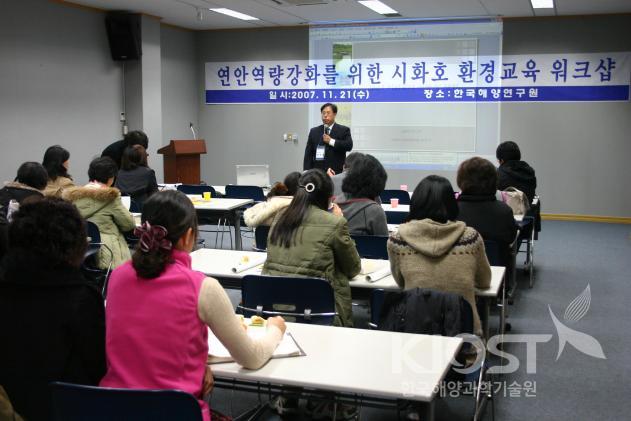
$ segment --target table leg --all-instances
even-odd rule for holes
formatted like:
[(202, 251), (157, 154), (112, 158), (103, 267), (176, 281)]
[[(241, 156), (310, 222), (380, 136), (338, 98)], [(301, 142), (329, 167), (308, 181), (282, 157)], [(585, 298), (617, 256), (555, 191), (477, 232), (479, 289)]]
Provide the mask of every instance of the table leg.
[(241, 215), (239, 211), (235, 209), (232, 213), (234, 223), (235, 233), (235, 250), (243, 250), (242, 247), (241, 235), (240, 228), (240, 221)]
[(481, 321), (484, 338), (488, 341), (490, 337), (489, 321), (490, 315), (490, 305), (491, 297), (484, 297), (483, 301), (484, 301), (483, 311), (481, 316)]
[(421, 414), (419, 414), (421, 420), (434, 421), (435, 417), (435, 399), (432, 399), (432, 400), (421, 405)]

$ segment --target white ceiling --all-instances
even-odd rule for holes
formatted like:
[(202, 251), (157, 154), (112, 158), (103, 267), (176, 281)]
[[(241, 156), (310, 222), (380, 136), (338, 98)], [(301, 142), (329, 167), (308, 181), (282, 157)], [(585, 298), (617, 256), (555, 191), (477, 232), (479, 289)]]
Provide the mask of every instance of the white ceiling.
[[(371, 21), (384, 19), (384, 17), (359, 4), (356, 0), (132, 0), (70, 0), (65, 3), (73, 3), (105, 10), (123, 10), (151, 15), (161, 18), (165, 23), (196, 30), (286, 26), (352, 21)], [(555, 0), (555, 9), (540, 9), (535, 11), (531, 8), (530, 0), (382, 0), (401, 14), (401, 19), (419, 19), (492, 16), (523, 17), (553, 15), (581, 15), (631, 12), (631, 0)], [(206, 10), (207, 8), (225, 7), (257, 17), (260, 21), (243, 21)], [(202, 21), (198, 19), (197, 8), (204, 9)]]

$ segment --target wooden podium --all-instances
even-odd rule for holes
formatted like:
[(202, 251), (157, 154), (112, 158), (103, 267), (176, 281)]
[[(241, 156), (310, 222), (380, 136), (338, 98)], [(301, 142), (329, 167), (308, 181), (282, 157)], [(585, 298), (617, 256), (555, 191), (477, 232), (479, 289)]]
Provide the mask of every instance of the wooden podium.
[(206, 146), (204, 140), (171, 140), (170, 144), (158, 149), (158, 153), (163, 155), (164, 169), (164, 183), (200, 184), (200, 155), (206, 153)]

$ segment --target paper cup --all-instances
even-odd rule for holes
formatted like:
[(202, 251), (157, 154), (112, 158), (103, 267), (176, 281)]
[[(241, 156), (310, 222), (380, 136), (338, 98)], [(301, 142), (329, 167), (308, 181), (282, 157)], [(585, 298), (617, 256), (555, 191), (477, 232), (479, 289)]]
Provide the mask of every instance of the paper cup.
[(394, 208), (398, 207), (399, 201), (399, 199), (397, 198), (391, 198), (390, 203), (392, 208)]
[(203, 199), (206, 201), (210, 201), (211, 199), (211, 192), (207, 191), (208, 192), (203, 192)]

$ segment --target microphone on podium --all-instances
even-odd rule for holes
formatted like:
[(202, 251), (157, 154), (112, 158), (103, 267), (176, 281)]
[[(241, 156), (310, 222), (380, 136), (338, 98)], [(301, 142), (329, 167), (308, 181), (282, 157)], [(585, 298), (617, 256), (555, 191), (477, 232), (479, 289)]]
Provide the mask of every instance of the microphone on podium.
[(195, 131), (194, 126), (192, 122), (189, 122), (189, 126), (191, 130), (193, 135), (193, 139), (196, 140), (197, 140), (197, 136)]

